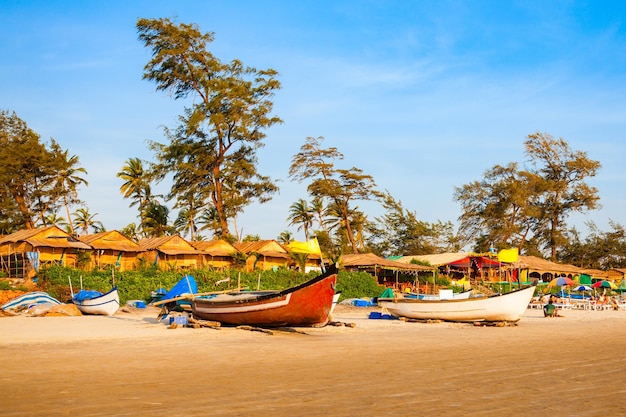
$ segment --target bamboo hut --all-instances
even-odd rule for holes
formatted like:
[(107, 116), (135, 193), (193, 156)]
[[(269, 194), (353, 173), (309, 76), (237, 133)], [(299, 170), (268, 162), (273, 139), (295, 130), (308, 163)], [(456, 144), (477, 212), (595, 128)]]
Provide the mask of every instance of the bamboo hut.
[(274, 240), (265, 240), (261, 241), (245, 242), (234, 244), (235, 248), (246, 256), (246, 271), (250, 272), (256, 269), (265, 270), (269, 270), (283, 267), (287, 268), (292, 262), (287, 250), (281, 244)]
[(74, 267), (78, 266), (78, 259), (79, 253), (91, 250), (89, 245), (78, 240), (55, 225), (41, 228), (22, 230), (0, 238), (0, 268), (7, 273), (8, 278), (33, 278), (42, 265), (53, 264)]
[(618, 284), (625, 280), (626, 276), (626, 268), (614, 268), (607, 271), (607, 279), (617, 284)]
[(437, 268), (433, 266), (426, 266), (415, 264), (405, 263), (383, 258), (371, 253), (365, 254), (343, 254), (340, 261), (340, 266), (347, 271), (360, 271), (367, 272), (375, 277), (379, 285), (386, 285), (395, 287), (399, 287), (399, 275), (401, 274), (417, 276), (417, 273), (424, 272), (432, 275)]
[(585, 274), (585, 270), (569, 264), (561, 264), (533, 256), (520, 256), (518, 262), (511, 264), (512, 268), (519, 270), (522, 281), (549, 282), (554, 278), (562, 276), (570, 278), (574, 280), (580, 279), (581, 274)]
[(479, 254), (468, 252), (460, 252), (456, 253), (448, 253), (421, 255), (403, 256), (397, 259), (398, 262), (410, 264), (413, 259), (430, 265), (437, 268), (440, 274), (445, 275), (452, 279), (460, 279), (466, 277), (478, 281), (499, 281), (503, 280), (502, 272), (505, 270), (505, 266), (497, 260), (486, 254)]
[(131, 270), (136, 268), (137, 264), (137, 255), (144, 250), (135, 242), (118, 231), (113, 231), (103, 232), (78, 237), (80, 241), (90, 245), (93, 249), (90, 268), (107, 269), (114, 268), (120, 271)]
[(239, 251), (231, 244), (225, 240), (219, 239), (220, 240), (200, 241), (190, 242), (193, 247), (202, 253), (202, 266), (222, 270), (237, 267), (237, 258)]
[(172, 235), (161, 237), (143, 239), (137, 243), (144, 252), (138, 255), (139, 258), (150, 264), (156, 265), (159, 269), (168, 270), (189, 269), (198, 268), (202, 261), (203, 254), (195, 248), (186, 240), (178, 235)]

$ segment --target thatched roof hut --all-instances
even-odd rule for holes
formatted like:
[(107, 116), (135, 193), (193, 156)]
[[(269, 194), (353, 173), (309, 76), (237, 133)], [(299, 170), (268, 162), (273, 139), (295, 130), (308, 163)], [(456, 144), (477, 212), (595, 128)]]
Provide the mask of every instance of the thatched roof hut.
[(197, 268), (202, 261), (203, 254), (191, 245), (191, 243), (178, 235), (167, 236), (143, 239), (139, 242), (139, 246), (145, 251), (138, 256), (147, 262), (158, 265), (162, 269), (180, 269)]
[(144, 251), (138, 244), (118, 231), (115, 230), (80, 236), (79, 240), (91, 246), (94, 250), (94, 254), (92, 257), (92, 267), (103, 268), (115, 267), (121, 271), (135, 269), (137, 261), (137, 255)]
[(399, 279), (399, 274), (411, 275), (415, 276), (421, 272), (433, 274), (437, 267), (398, 262), (383, 258), (372, 253), (366, 254), (345, 254), (341, 256), (340, 262), (340, 266), (349, 271), (362, 271), (367, 272), (374, 276), (379, 284), (384, 285), (397, 284)]
[(236, 258), (239, 252), (234, 246), (225, 240), (219, 239), (220, 240), (200, 241), (196, 241), (190, 242), (192, 246), (203, 254), (202, 261), (203, 266), (221, 269), (231, 268), (236, 266)]
[(372, 253), (367, 253), (365, 254), (345, 254), (341, 256), (340, 265), (347, 270), (380, 269), (385, 269), (394, 271), (399, 270), (408, 273), (414, 273), (428, 271), (433, 271), (437, 268), (433, 266), (426, 266), (395, 261), (383, 258)]
[(52, 263), (75, 267), (77, 266), (77, 254), (82, 251), (91, 250), (90, 246), (78, 240), (55, 225), (39, 228), (22, 230), (0, 238), (0, 268), (6, 271), (9, 277), (26, 278), (34, 276), (41, 264)]
[(458, 252), (454, 253), (448, 253), (421, 255), (404, 256), (398, 259), (398, 262), (410, 263), (413, 259), (437, 267), (441, 273), (453, 278), (469, 277), (475, 279), (497, 281), (501, 279), (501, 273), (503, 272), (502, 263), (490, 255), (467, 252)]
[(281, 267), (288, 267), (291, 262), (291, 259), (286, 248), (278, 242), (274, 240), (264, 240), (260, 241), (244, 242), (235, 244), (234, 247), (243, 254), (247, 255), (246, 266), (246, 271), (252, 271), (255, 269), (268, 270)]
[(574, 279), (584, 273), (584, 269), (568, 264), (562, 264), (554, 262), (534, 256), (526, 256), (520, 255), (517, 262), (510, 264), (510, 268), (515, 271), (520, 271), (521, 281), (539, 281), (548, 282), (557, 277), (564, 276)]

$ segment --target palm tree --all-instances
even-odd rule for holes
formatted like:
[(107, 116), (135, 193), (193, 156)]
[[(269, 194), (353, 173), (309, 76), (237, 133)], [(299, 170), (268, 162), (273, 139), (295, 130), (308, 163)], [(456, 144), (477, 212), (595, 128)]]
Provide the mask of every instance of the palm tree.
[(130, 239), (136, 241), (138, 241), (140, 237), (139, 232), (135, 223), (129, 223), (129, 224), (120, 230), (120, 233)]
[[(80, 184), (89, 185), (89, 183), (79, 175), (82, 174), (87, 174), (87, 170), (82, 167), (77, 167), (79, 161), (77, 155), (68, 156), (67, 149), (63, 154), (65, 161), (66, 168), (58, 172), (57, 177), (57, 185), (61, 188), (63, 197), (63, 203), (68, 220), (70, 219), (70, 204), (76, 204), (81, 202), (78, 198), (78, 193), (76, 190)], [(74, 229), (72, 226), (72, 222), (69, 222), (70, 227), (72, 227), (72, 234), (74, 233)]]
[(156, 201), (151, 201), (146, 206), (142, 217), (144, 220), (144, 232), (147, 236), (156, 237), (164, 236), (173, 231), (173, 228), (168, 225), (169, 210), (166, 206), (162, 205)]
[(287, 230), (281, 232), (277, 239), (279, 243), (286, 244), (290, 243), (293, 239), (293, 236), (291, 232)]
[(104, 227), (100, 221), (95, 220), (96, 213), (92, 215), (87, 208), (80, 208), (73, 213), (74, 218), (73, 223), (75, 229), (79, 229), (81, 231), (81, 235), (88, 235), (90, 226), (93, 229), (94, 233), (104, 231)]
[(198, 229), (196, 225), (196, 219), (199, 213), (202, 203), (198, 199), (196, 194), (192, 191), (187, 193), (180, 197), (174, 207), (180, 209), (178, 216), (174, 223), (176, 230), (184, 234), (188, 233), (190, 237), (190, 240), (194, 241), (196, 233)]
[(138, 206), (140, 222), (140, 228), (143, 232), (144, 224), (144, 220), (143, 216), (147, 205), (152, 199), (150, 181), (150, 174), (144, 169), (142, 161), (138, 158), (129, 158), (126, 162), (121, 171), (117, 173), (117, 177), (125, 181), (120, 188), (123, 197), (133, 199), (129, 207)]
[(328, 206), (326, 212), (328, 219), (326, 222), (329, 227), (329, 230), (334, 230), (336, 235), (342, 242), (346, 244), (350, 242), (348, 231), (349, 227), (355, 234), (356, 247), (352, 247), (353, 253), (358, 253), (359, 247), (362, 251), (365, 246), (363, 233), (367, 224), (367, 218), (365, 214), (356, 207), (354, 208), (348, 208), (348, 214), (347, 219), (341, 214), (341, 210), (337, 204), (333, 203)]
[[(63, 228), (64, 228), (70, 225), (69, 224), (65, 218), (60, 216), (56, 213), (53, 213), (49, 215), (44, 217), (44, 226), (53, 225)], [(69, 228), (71, 234), (73, 234), (73, 228)]]
[[(59, 149), (56, 154), (59, 158), (59, 162), (60, 166), (57, 170), (55, 189), (59, 196), (63, 199), (63, 203), (65, 207), (68, 221), (71, 217), (69, 208), (70, 204), (77, 204), (82, 202), (78, 198), (77, 187), (83, 183), (86, 187), (89, 183), (79, 174), (87, 174), (86, 169), (78, 166), (80, 158), (76, 155), (69, 156), (68, 150), (62, 151)], [(74, 228), (71, 222), (69, 222), (71, 233), (74, 234)]]
[(176, 219), (174, 222), (174, 228), (179, 232), (184, 235), (188, 232), (191, 241), (194, 241), (196, 236), (197, 228), (195, 224), (194, 217), (190, 209), (186, 208), (180, 210)]
[(317, 221), (321, 230), (325, 231), (327, 230), (326, 225), (325, 217), (328, 213), (327, 212), (327, 208), (324, 207), (324, 203), (322, 198), (316, 197), (311, 201), (311, 205), (310, 209)]
[(297, 230), (304, 230), (305, 240), (308, 240), (309, 230), (312, 225), (313, 219), (313, 214), (307, 203), (304, 199), (300, 199), (294, 203), (290, 207), (290, 213), (287, 219), (290, 221), (289, 225), (299, 225)]
[(200, 231), (207, 230), (211, 230), (214, 238), (221, 235), (220, 231), (221, 229), (218, 215), (217, 210), (213, 207), (209, 207), (202, 212), (196, 223), (200, 226), (198, 230)]

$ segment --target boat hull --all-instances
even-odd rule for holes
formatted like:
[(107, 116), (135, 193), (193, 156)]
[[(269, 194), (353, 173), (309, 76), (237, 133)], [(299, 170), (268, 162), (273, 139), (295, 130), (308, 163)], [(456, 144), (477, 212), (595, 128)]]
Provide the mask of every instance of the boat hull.
[(207, 297), (202, 295), (191, 299), (193, 315), (201, 319), (215, 321), (231, 325), (250, 325), (266, 327), (298, 326), (322, 326), (328, 323), (335, 292), (337, 273), (333, 265), (326, 273), (300, 285), (286, 290), (280, 291), (236, 292)]
[(73, 299), (72, 301), (83, 314), (102, 315), (112, 316), (116, 313), (120, 306), (119, 295), (116, 287), (112, 289), (112, 290), (99, 296), (82, 300)]
[(483, 321), (504, 321), (515, 322), (519, 320), (526, 310), (535, 290), (535, 287), (528, 287), (505, 294), (488, 297), (463, 299), (441, 300), (395, 299), (379, 299), (377, 304), (396, 317), (404, 317), (416, 319), (434, 319), (448, 321), (466, 322)]

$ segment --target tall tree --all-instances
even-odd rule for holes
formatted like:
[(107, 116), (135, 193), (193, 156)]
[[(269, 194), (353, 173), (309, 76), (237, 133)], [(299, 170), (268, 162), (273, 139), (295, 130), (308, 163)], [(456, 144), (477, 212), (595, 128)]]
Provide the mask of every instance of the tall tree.
[(197, 194), (192, 190), (191, 190), (179, 199), (174, 207), (180, 209), (177, 218), (174, 223), (176, 230), (185, 234), (189, 234), (190, 240), (195, 241), (197, 230), (196, 220), (200, 213), (201, 209), (201, 203), (197, 198)]
[(61, 197), (55, 189), (57, 177), (57, 173), (67, 167), (62, 159), (58, 157), (62, 151), (53, 138), (49, 147), (42, 142), (39, 135), (28, 127), (26, 123), (14, 113), (2, 110), (0, 114), (0, 185), (0, 227), (4, 233), (8, 233), (25, 228), (33, 228), (37, 222), (43, 223), (46, 216), (56, 212)]
[(559, 248), (557, 255), (560, 262), (570, 263), (583, 268), (608, 270), (614, 268), (622, 268), (626, 267), (626, 229), (620, 224), (614, 221), (609, 220), (610, 231), (601, 231), (596, 224), (592, 222), (587, 223), (589, 231), (584, 240), (580, 237), (580, 233), (574, 228), (567, 231), (566, 235), (567, 239), (567, 243)]
[(144, 68), (143, 78), (156, 83), (158, 91), (169, 91), (176, 100), (192, 96), (191, 104), (179, 118), (179, 127), (172, 131), (165, 129), (169, 144), (151, 143), (158, 160), (156, 171), (161, 179), (168, 173), (173, 173), (173, 184), (169, 198), (182, 198), (190, 189), (197, 190), (200, 200), (215, 208), (219, 225), (218, 235), (229, 235), (229, 221), (253, 201), (267, 202), (278, 189), (269, 177), (260, 175), (257, 171), (256, 151), (263, 146), (264, 131), (283, 120), (271, 114), (273, 106), (271, 98), (281, 85), (276, 79), (277, 72), (271, 69), (261, 70), (245, 66), (238, 60), (224, 64), (207, 49), (214, 38), (214, 33), (201, 33), (195, 24), (176, 24), (167, 19), (138, 19), (137, 26), (140, 41), (152, 51), (152, 58)]
[(326, 211), (326, 207), (323, 199), (319, 197), (316, 197), (312, 199), (310, 204), (311, 210), (319, 226), (320, 230), (326, 231), (326, 225), (325, 218), (327, 214)]
[(343, 160), (343, 155), (334, 147), (325, 149), (321, 147), (322, 137), (315, 138), (308, 137), (298, 153), (293, 157), (289, 172), (289, 176), (300, 183), (306, 180), (310, 180), (307, 190), (312, 196), (329, 200), (333, 205), (336, 212), (340, 218), (353, 253), (359, 253), (358, 244), (355, 231), (350, 220), (354, 209), (350, 206), (354, 201), (363, 200), (370, 200), (377, 197), (376, 185), (372, 176), (363, 173), (361, 169), (354, 167), (350, 169), (340, 169), (335, 167), (335, 160)]
[(479, 252), (486, 252), (492, 245), (498, 249), (515, 246), (521, 250), (524, 246), (534, 228), (539, 220), (540, 212), (538, 208), (538, 202), (543, 191), (544, 184), (542, 178), (531, 172), (518, 170), (518, 163), (510, 163), (504, 166), (497, 165), (485, 172), (483, 179), (455, 188), (454, 199), (461, 203), (462, 213), (459, 218), (460, 222), (459, 233), (469, 241), (474, 237), (476, 243), (475, 250)]
[(597, 189), (589, 186), (584, 180), (595, 175), (600, 166), (600, 162), (589, 159), (583, 151), (572, 151), (564, 139), (554, 139), (550, 134), (536, 133), (529, 135), (524, 144), (531, 168), (527, 170), (519, 170), (517, 164), (513, 163), (503, 167), (498, 165), (486, 171), (484, 178), (456, 189), (454, 199), (462, 204), (461, 224), (460, 229), (465, 236), (473, 235), (483, 251), (492, 243), (499, 247), (515, 245), (521, 249), (526, 245), (527, 251), (536, 252), (539, 248), (549, 250), (551, 259), (555, 261), (558, 248), (566, 243), (567, 217), (574, 212), (583, 212), (597, 208), (599, 199)]
[(585, 152), (572, 150), (567, 142), (563, 138), (555, 139), (549, 134), (537, 132), (528, 136), (524, 144), (526, 152), (530, 159), (531, 164), (536, 167), (537, 173), (544, 180), (545, 188), (539, 206), (541, 213), (540, 221), (536, 227), (535, 234), (550, 251), (552, 260), (556, 260), (556, 254), (559, 247), (565, 243), (564, 233), (567, 229), (566, 218), (573, 212), (584, 212), (598, 208), (600, 199), (597, 189), (588, 185), (585, 179), (595, 176), (601, 165), (600, 162), (590, 159)]
[(293, 203), (290, 207), (289, 215), (287, 219), (289, 221), (289, 225), (298, 225), (297, 230), (303, 230), (305, 236), (305, 240), (309, 240), (309, 230), (312, 226), (313, 218), (314, 214), (308, 204), (306, 200), (300, 199)]
[(121, 170), (116, 176), (125, 182), (120, 187), (120, 191), (125, 199), (131, 199), (130, 207), (137, 205), (140, 221), (139, 230), (143, 231), (144, 220), (143, 217), (146, 207), (152, 198), (150, 173), (144, 167), (142, 160), (138, 158), (129, 158)]
[(372, 240), (376, 242), (375, 247), (378, 252), (385, 256), (394, 255), (419, 255), (458, 250), (455, 240), (454, 229), (451, 222), (440, 222), (432, 224), (419, 220), (416, 212), (407, 209), (387, 191), (383, 195), (381, 203), (386, 212), (381, 216), (376, 218), (374, 224), (369, 227)]
[[(57, 154), (60, 161), (61, 168), (57, 171), (57, 175), (55, 189), (58, 194), (62, 199), (66, 212), (68, 221), (71, 217), (69, 206), (72, 204), (79, 204), (83, 202), (78, 198), (77, 188), (82, 184), (87, 186), (88, 182), (80, 174), (87, 174), (86, 169), (79, 166), (79, 157), (76, 155), (69, 155), (68, 150), (57, 149)], [(74, 234), (73, 222), (68, 222), (72, 234)]]

